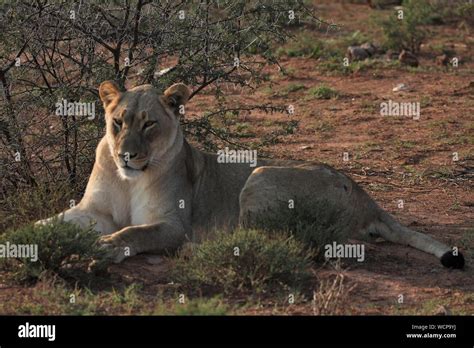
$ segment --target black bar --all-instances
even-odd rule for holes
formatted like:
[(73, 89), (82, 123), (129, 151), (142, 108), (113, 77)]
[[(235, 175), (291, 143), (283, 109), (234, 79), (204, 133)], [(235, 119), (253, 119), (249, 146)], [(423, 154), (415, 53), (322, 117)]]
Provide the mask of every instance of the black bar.
[[(12, 345), (45, 344), (49, 345), (66, 344), (129, 344), (133, 346), (140, 344), (225, 344), (233, 343), (278, 344), (408, 344), (418, 346), (429, 346), (440, 345), (472, 347), (474, 342), (474, 317), (446, 316), (372, 316), (356, 317), (352, 316), (304, 317), (288, 317), (276, 316), (266, 317), (248, 316), (244, 317), (238, 316), (219, 317), (211, 316), (149, 316), (109, 317), (99, 316), (89, 317), (67, 316), (0, 316), (0, 346), (4, 348)], [(55, 339), (52, 343), (46, 338), (19, 338), (19, 326), (27, 323), (37, 325), (55, 325)], [(407, 338), (407, 334), (456, 334), (455, 338), (441, 337)], [(441, 328), (437, 325), (449, 325)]]

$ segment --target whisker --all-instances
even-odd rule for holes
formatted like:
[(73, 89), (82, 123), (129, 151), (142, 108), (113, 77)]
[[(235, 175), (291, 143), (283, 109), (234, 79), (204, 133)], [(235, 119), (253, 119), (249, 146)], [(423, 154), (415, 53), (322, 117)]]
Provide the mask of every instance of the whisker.
[(149, 159), (148, 165), (150, 166), (154, 166), (156, 167), (160, 165), (161, 161), (157, 159), (153, 159), (153, 157), (150, 161)]

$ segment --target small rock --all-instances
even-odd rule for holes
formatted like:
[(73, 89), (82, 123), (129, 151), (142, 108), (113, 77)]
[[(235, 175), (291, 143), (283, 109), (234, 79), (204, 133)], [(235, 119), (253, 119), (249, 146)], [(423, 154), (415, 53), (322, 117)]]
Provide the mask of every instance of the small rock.
[(349, 46), (347, 50), (347, 56), (351, 62), (354, 61), (358, 61), (363, 60), (369, 57), (369, 53), (364, 49), (358, 46)]
[(164, 69), (163, 69), (159, 71), (154, 72), (154, 78), (158, 78), (163, 76), (167, 74), (169, 72), (175, 69), (175, 67), (169, 67)]
[(348, 57), (350, 61), (358, 61), (363, 60), (372, 56), (377, 52), (377, 50), (376, 46), (371, 43), (367, 42), (360, 46), (349, 46), (347, 50), (347, 57)]
[(395, 92), (402, 91), (408, 91), (409, 89), (410, 88), (403, 83), (401, 83), (399, 84), (391, 90)]
[(314, 148), (310, 145), (304, 145), (306, 146), (301, 146), (300, 149), (302, 150), (310, 149)]
[(408, 51), (404, 50), (403, 49), (399, 56), (399, 61), (403, 64), (415, 67), (419, 66), (418, 58), (412, 53)]

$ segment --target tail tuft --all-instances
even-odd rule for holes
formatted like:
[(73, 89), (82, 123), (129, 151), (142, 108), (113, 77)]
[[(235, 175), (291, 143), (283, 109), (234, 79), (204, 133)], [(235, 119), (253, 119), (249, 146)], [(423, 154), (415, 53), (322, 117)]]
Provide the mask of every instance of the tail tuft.
[(463, 255), (459, 252), (458, 251), (457, 255), (453, 255), (453, 251), (448, 251), (441, 257), (441, 261), (442, 265), (448, 268), (461, 269), (464, 267), (465, 261)]

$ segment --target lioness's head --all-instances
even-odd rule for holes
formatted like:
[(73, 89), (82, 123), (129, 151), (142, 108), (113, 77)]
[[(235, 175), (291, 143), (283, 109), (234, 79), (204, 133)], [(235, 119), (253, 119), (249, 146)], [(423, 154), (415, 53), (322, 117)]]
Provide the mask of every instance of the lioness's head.
[(181, 146), (183, 137), (179, 126), (179, 112), (187, 101), (190, 95), (188, 87), (183, 84), (175, 84), (168, 88), (162, 95), (150, 85), (139, 86), (124, 92), (120, 91), (117, 85), (111, 81), (106, 81), (100, 85), (99, 94), (104, 106), (106, 118), (106, 135), (112, 156), (122, 178), (127, 179), (137, 178), (146, 171), (158, 167), (169, 152)]

